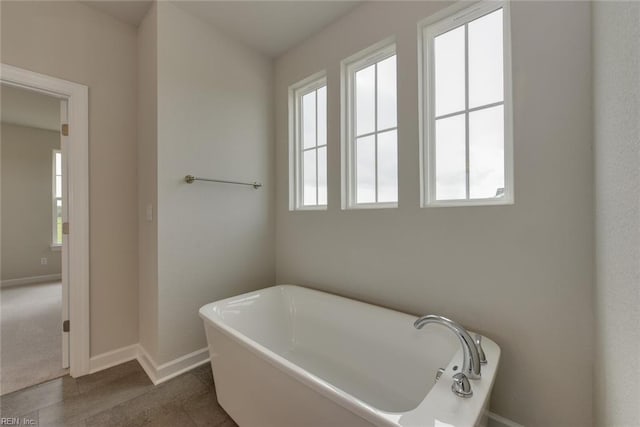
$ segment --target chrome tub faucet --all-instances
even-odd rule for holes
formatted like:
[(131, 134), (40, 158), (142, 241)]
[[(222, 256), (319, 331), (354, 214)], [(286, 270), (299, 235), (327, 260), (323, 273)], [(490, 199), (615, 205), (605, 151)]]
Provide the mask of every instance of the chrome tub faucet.
[(454, 383), (451, 390), (457, 395), (461, 397), (471, 397), (472, 391), (468, 379), (479, 379), (481, 376), (481, 363), (486, 363), (486, 359), (480, 343), (481, 341), (480, 336), (476, 334), (476, 340), (473, 339), (463, 326), (445, 317), (436, 315), (427, 315), (417, 319), (414, 323), (414, 327), (419, 329), (428, 324), (433, 323), (443, 325), (453, 332), (458, 337), (463, 349), (463, 363), (462, 370), (454, 375)]

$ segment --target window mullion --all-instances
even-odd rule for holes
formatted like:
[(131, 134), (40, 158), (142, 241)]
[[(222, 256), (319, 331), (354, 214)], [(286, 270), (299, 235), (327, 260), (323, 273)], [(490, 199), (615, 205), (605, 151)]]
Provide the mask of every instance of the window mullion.
[(470, 118), (469, 109), (469, 63), (468, 40), (468, 24), (464, 24), (464, 29), (465, 39), (464, 37), (465, 49), (465, 161), (466, 169), (465, 177), (466, 195), (466, 199), (470, 199), (470, 180), (469, 149), (469, 116)]
[(355, 136), (358, 138), (362, 138), (374, 135), (376, 132), (377, 131), (373, 131), (371, 132), (370, 132), (362, 134)]
[(316, 88), (315, 95), (315, 161), (316, 165), (315, 172), (315, 192), (316, 198), (315, 196), (316, 201), (315, 205), (317, 206), (319, 201), (318, 194), (318, 91)]
[[(504, 101), (499, 101), (492, 103), (478, 106), (449, 113), (434, 117), (434, 120), (439, 120), (448, 118), (462, 114), (466, 112), (472, 112), (480, 110), (494, 107), (499, 106), (504, 104)], [(393, 128), (391, 128), (384, 130), (389, 130)]]
[(434, 120), (439, 120), (449, 118), (457, 115), (464, 114), (466, 111), (466, 109), (462, 109), (464, 110), (461, 110), (445, 114), (444, 114), (440, 116), (434, 117)]
[(349, 199), (348, 201), (349, 205), (353, 205), (357, 204), (357, 187), (356, 183), (357, 177), (357, 153), (358, 147), (356, 134), (357, 132), (357, 117), (356, 110), (358, 106), (356, 97), (355, 76), (355, 71), (352, 71), (349, 77), (349, 82), (350, 90), (349, 96), (351, 97), (348, 114), (350, 115), (350, 121), (351, 125), (350, 132), (351, 143), (350, 158), (348, 159), (347, 172)]
[(500, 101), (492, 103), (478, 106), (471, 108), (468, 109), (469, 114), (470, 113), (481, 110), (486, 109), (493, 108), (499, 106), (504, 105), (504, 101)]
[(295, 178), (295, 195), (296, 199), (295, 204), (296, 209), (303, 206), (302, 181), (303, 166), (302, 163), (302, 148), (301, 144), (302, 132), (302, 103), (300, 94), (296, 94), (294, 98), (295, 130), (295, 142), (294, 146), (295, 152), (295, 163), (294, 168)]
[(378, 71), (377, 69), (378, 65), (377, 62), (374, 66), (374, 129), (375, 133), (374, 140), (374, 154), (375, 190), (375, 202), (378, 203), (378, 131)]
[(298, 148), (298, 164), (299, 174), (297, 178), (298, 189), (297, 193), (299, 198), (298, 204), (299, 208), (304, 206), (304, 150), (302, 138), (303, 138), (303, 128), (304, 108), (304, 104), (302, 101), (302, 96), (300, 93), (298, 100), (299, 104), (298, 115), (298, 142), (296, 145)]

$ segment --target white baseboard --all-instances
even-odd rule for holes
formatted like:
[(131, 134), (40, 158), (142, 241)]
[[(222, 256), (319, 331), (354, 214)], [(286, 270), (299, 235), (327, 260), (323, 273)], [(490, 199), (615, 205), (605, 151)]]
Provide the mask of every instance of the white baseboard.
[(139, 345), (139, 355), (138, 360), (141, 365), (151, 380), (155, 384), (159, 384), (177, 376), (194, 368), (209, 362), (209, 355), (207, 347), (200, 349), (161, 365), (157, 364), (141, 345)]
[(147, 375), (154, 385), (159, 384), (156, 373), (157, 371), (155, 367), (154, 368), (155, 364), (144, 348), (140, 344), (138, 347), (138, 355), (137, 359), (139, 363)]
[(488, 427), (524, 427), (524, 426), (492, 412), (488, 412)]
[(138, 344), (134, 344), (132, 345), (101, 354), (90, 358), (90, 366), (89, 373), (93, 373), (133, 360), (138, 358)]
[(140, 344), (135, 344), (92, 357), (90, 360), (90, 373), (94, 373), (135, 359), (138, 361), (151, 381), (156, 385), (166, 381), (210, 361), (207, 347), (188, 354), (166, 363), (158, 365)]
[(7, 287), (26, 285), (41, 283), (57, 281), (61, 281), (61, 274), (51, 274), (49, 275), (44, 275), (13, 279), (2, 280), (0, 283), (0, 287), (4, 288)]

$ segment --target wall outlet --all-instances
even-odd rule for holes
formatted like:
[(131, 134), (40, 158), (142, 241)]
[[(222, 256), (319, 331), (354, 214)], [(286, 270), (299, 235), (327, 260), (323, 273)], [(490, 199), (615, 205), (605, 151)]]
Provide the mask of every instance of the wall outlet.
[(147, 204), (146, 209), (146, 214), (145, 216), (147, 221), (151, 222), (153, 219), (153, 208), (151, 204)]
[(40, 261), (41, 261), (41, 265), (47, 265), (48, 263), (48, 259), (46, 257), (42, 257)]

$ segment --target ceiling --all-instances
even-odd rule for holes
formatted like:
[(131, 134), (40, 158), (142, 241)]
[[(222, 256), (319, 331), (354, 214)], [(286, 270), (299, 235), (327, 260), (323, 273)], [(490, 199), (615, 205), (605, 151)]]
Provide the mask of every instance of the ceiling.
[(230, 36), (271, 57), (276, 57), (313, 35), (358, 5), (360, 1), (316, 1), (312, 0), (298, 1), (202, 1), (178, 0), (174, 2), (185, 10), (199, 17)]
[[(199, 17), (230, 36), (271, 57), (276, 57), (303, 41), (351, 10), (362, 1), (310, 0), (279, 1), (261, 0), (252, 1), (236, 0), (223, 1), (215, 0), (173, 0), (173, 3), (178, 5), (184, 10)], [(153, 2), (151, 0), (87, 0), (83, 3), (137, 27)]]
[(80, 2), (103, 12), (119, 20), (137, 27), (144, 17), (152, 4), (152, 0), (85, 0)]
[(6, 123), (57, 131), (60, 129), (60, 99), (24, 89), (1, 85), (1, 119), (2, 123)]

